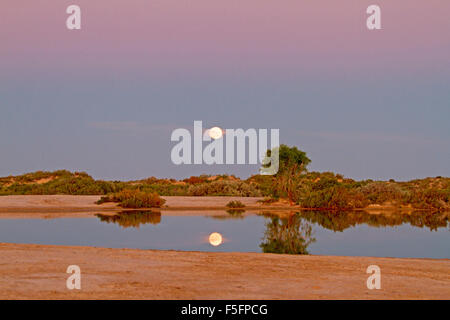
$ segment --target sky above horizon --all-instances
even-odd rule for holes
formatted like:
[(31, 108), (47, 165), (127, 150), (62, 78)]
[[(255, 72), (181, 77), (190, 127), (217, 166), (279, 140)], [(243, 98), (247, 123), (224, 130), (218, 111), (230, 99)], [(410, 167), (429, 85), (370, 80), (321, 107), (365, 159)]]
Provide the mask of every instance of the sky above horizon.
[[(312, 159), (310, 170), (333, 171), (355, 179), (388, 179), (407, 180), (432, 176), (450, 176), (450, 1), (440, 0), (349, 0), (285, 1), (133, 0), (124, 1), (52, 0), (31, 1), (19, 0), (2, 0), (0, 6), (0, 176), (43, 170), (64, 169), (87, 172), (96, 178), (128, 180), (152, 176), (180, 178), (206, 173), (228, 173), (246, 177), (257, 172), (257, 166), (243, 165), (225, 166), (187, 165), (175, 166), (170, 159), (172, 129), (191, 128), (195, 119), (203, 121), (204, 127), (241, 128), (279, 128), (281, 143), (298, 146)], [(66, 8), (72, 4), (80, 5), (82, 12), (82, 29), (69, 31), (66, 27)], [(366, 27), (366, 7), (377, 3), (381, 8), (382, 30), (369, 31)]]

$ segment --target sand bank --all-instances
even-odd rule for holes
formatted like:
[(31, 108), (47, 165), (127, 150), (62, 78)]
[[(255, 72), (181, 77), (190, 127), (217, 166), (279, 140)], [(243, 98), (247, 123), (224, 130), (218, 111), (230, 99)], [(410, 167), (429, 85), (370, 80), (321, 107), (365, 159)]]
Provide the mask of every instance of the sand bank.
[[(95, 204), (102, 196), (54, 195), (16, 195), (14, 196), (0, 196), (0, 214), (5, 213), (41, 213), (64, 216), (68, 212), (72, 213), (93, 212), (115, 212), (125, 210), (114, 203), (106, 203), (99, 205)], [(179, 211), (200, 210), (204, 211), (219, 210), (227, 210), (226, 204), (232, 201), (239, 201), (244, 204), (246, 210), (253, 210), (280, 211), (280, 212), (306, 209), (299, 206), (291, 206), (286, 201), (282, 201), (269, 205), (258, 202), (263, 197), (245, 197), (223, 196), (162, 196), (166, 201), (164, 207), (156, 210), (162, 210), (166, 212), (174, 210)], [(370, 205), (362, 210), (372, 214), (383, 214), (395, 212), (409, 213), (419, 210), (408, 207), (400, 207), (390, 206)]]
[[(83, 196), (61, 195), (19, 195), (17, 196), (0, 196), (0, 212), (56, 212), (75, 211), (79, 212), (88, 211), (111, 211), (124, 210), (113, 203), (106, 203), (98, 206), (95, 202), (100, 199), (100, 196)], [(164, 210), (200, 210), (225, 209), (228, 202), (235, 200), (240, 201), (246, 205), (247, 209), (267, 208), (256, 201), (263, 198), (251, 197), (231, 197), (227, 196), (221, 197), (203, 197), (181, 196), (163, 196), (166, 201)]]
[[(0, 244), (0, 299), (450, 299), (450, 260), (312, 256), (298, 256), (252, 253), (214, 253), (140, 250), (9, 244)], [(80, 266), (82, 274), (82, 288), (79, 292), (66, 289), (67, 267), (73, 264)], [(368, 290), (366, 268), (374, 263), (381, 268), (381, 290)]]

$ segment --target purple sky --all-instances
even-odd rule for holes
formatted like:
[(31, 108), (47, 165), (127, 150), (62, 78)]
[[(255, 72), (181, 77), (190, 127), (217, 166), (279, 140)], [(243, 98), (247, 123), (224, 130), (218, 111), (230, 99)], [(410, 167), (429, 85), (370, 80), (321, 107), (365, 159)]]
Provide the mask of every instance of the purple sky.
[[(0, 6), (0, 176), (39, 170), (69, 169), (86, 171), (99, 179), (130, 179), (157, 176), (183, 177), (203, 173), (234, 173), (245, 177), (256, 172), (255, 166), (175, 166), (170, 161), (170, 133), (173, 128), (192, 126), (194, 120), (202, 120), (206, 126), (230, 128), (280, 128), (281, 143), (295, 145), (307, 152), (312, 160), (310, 169), (335, 171), (354, 178), (389, 179), (410, 179), (437, 175), (450, 176), (450, 1), (441, 0), (401, 0), (281, 1), (131, 0), (127, 1), (47, 0), (38, 1), (2, 0)], [(70, 31), (65, 28), (66, 6), (76, 4), (82, 8), (82, 31)], [(370, 31), (365, 27), (366, 7), (377, 3), (382, 9), (382, 30)]]

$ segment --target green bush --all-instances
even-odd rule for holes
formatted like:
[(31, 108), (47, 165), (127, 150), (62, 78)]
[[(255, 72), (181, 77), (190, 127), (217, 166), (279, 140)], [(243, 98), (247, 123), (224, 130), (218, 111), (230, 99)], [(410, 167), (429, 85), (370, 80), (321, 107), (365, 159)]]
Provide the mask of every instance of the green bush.
[(266, 204), (266, 205), (274, 203), (280, 200), (278, 199), (280, 198), (270, 197), (265, 197), (264, 199), (256, 201), (258, 202), (256, 203)]
[(194, 185), (190, 186), (188, 190), (188, 195), (197, 196), (235, 196), (252, 197), (256, 197), (261, 196), (261, 192), (257, 188), (256, 186), (240, 181), (232, 181), (220, 180), (216, 181)]
[(144, 185), (137, 186), (135, 187), (142, 191), (149, 192), (155, 192), (161, 195), (168, 196), (187, 196), (189, 187), (188, 185), (165, 184), (164, 184), (142, 184)]
[(135, 190), (126, 189), (119, 192), (106, 197), (102, 197), (97, 203), (98, 204), (109, 202), (117, 202), (121, 207), (126, 208), (159, 208), (163, 206), (166, 201), (162, 198), (156, 193), (151, 193)]
[(229, 208), (243, 208), (245, 207), (245, 203), (244, 205), (241, 201), (233, 200), (235, 201), (231, 201), (227, 203), (226, 207)]
[[(419, 209), (434, 210), (450, 210), (450, 178), (440, 177), (411, 180), (407, 182), (397, 182), (391, 179), (389, 182), (368, 180), (356, 181), (331, 172), (312, 172), (302, 171), (294, 176), (285, 173), (273, 176), (255, 175), (244, 181), (227, 175), (215, 176), (215, 180), (210, 181), (210, 176), (203, 175), (186, 179), (182, 182), (171, 179), (160, 179), (153, 177), (141, 180), (125, 182), (96, 180), (84, 172), (70, 172), (66, 170), (60, 170), (52, 172), (40, 171), (17, 176), (0, 177), (0, 195), (54, 195), (58, 194), (79, 195), (105, 195), (119, 193), (124, 190), (147, 194), (157, 194), (167, 196), (234, 196), (255, 197), (264, 196), (274, 200), (264, 200), (266, 204), (281, 198), (289, 198), (292, 202), (308, 208), (332, 208), (336, 209), (355, 208), (362, 208), (370, 204), (382, 204), (388, 202), (398, 205), (404, 205)], [(142, 197), (135, 197), (123, 201), (123, 206), (139, 207), (149, 200)], [(99, 202), (108, 201), (109, 197), (105, 197)]]
[[(15, 177), (1, 178), (4, 184), (0, 191), (0, 195), (52, 195), (59, 194), (82, 195), (101, 195), (122, 190), (128, 184), (121, 182), (110, 182), (94, 179), (84, 172), (79, 173), (77, 172), (73, 173), (63, 170), (53, 172), (41, 172), (31, 173)], [(50, 179), (49, 181), (42, 183), (42, 179)], [(12, 185), (5, 186), (6, 183), (10, 183)]]
[(363, 208), (367, 206), (368, 202), (362, 193), (356, 190), (352, 190), (347, 188), (343, 186), (333, 186), (333, 187), (317, 191), (313, 191), (308, 195), (300, 202), (301, 206), (306, 208), (337, 209), (348, 209)]
[(413, 208), (422, 209), (431, 209), (444, 210), (450, 208), (449, 202), (450, 198), (450, 190), (444, 190), (426, 189), (424, 190), (415, 190), (408, 194), (404, 199), (404, 204), (411, 204)]
[(388, 201), (399, 201), (404, 197), (405, 193), (399, 186), (394, 183), (378, 182), (371, 182), (366, 185), (361, 187), (360, 190), (365, 197), (371, 202), (369, 203), (378, 204), (382, 204)]

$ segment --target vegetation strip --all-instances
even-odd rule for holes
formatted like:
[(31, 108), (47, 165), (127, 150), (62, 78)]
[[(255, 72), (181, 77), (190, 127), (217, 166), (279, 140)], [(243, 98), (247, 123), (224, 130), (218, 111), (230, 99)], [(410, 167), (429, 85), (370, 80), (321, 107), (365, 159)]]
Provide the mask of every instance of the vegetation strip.
[(221, 196), (266, 197), (262, 204), (284, 206), (288, 205), (313, 209), (361, 209), (375, 205), (394, 208), (405, 208), (438, 211), (450, 210), (450, 178), (438, 177), (412, 180), (407, 182), (366, 180), (358, 181), (330, 172), (310, 172), (306, 169), (310, 161), (306, 154), (295, 147), (281, 145), (279, 150), (280, 158), (280, 169), (275, 176), (255, 175), (243, 180), (231, 175), (204, 175), (192, 177), (183, 180), (150, 178), (129, 182), (96, 180), (84, 172), (71, 172), (64, 170), (49, 172), (39, 171), (18, 176), (0, 177), (0, 195), (104, 195), (102, 202), (114, 201), (127, 208), (158, 207), (164, 206), (164, 200), (158, 196)]

